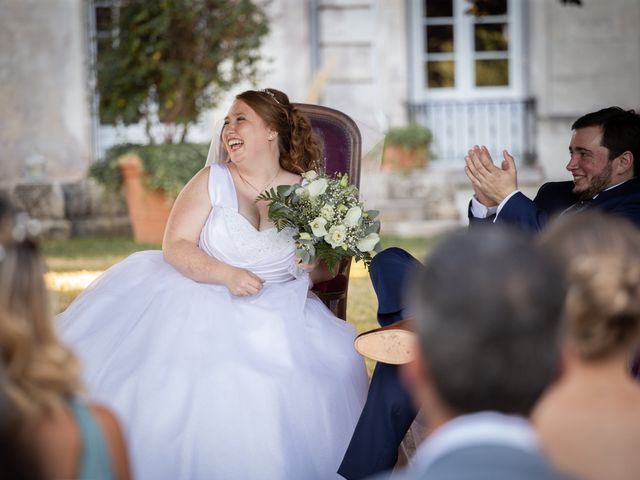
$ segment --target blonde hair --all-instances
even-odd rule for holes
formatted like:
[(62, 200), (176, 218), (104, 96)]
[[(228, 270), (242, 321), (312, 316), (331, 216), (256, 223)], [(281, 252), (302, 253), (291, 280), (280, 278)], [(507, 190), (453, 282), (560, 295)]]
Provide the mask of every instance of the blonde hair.
[(33, 425), (44, 417), (61, 412), (67, 400), (80, 389), (79, 364), (74, 354), (60, 342), (54, 330), (49, 296), (44, 280), (44, 268), (36, 245), (30, 238), (19, 241), (12, 240), (6, 229), (12, 225), (0, 218), (0, 238), (3, 256), (0, 260), (0, 351), (6, 372), (6, 393), (25, 426)]
[(581, 356), (586, 359), (601, 358), (633, 347), (640, 338), (640, 233), (634, 225), (623, 219), (592, 211), (561, 217), (550, 225), (541, 235), (540, 242), (564, 265), (569, 286), (566, 302), (566, 314), (569, 333), (574, 341)]

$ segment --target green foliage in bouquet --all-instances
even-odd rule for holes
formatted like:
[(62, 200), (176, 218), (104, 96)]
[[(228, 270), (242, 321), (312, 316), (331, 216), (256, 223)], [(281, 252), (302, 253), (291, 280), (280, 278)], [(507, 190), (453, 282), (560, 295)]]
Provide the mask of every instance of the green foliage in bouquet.
[(319, 174), (312, 170), (303, 174), (305, 181), (302, 185), (283, 185), (264, 192), (257, 199), (270, 202), (268, 216), (279, 231), (288, 227), (295, 229), (296, 255), (306, 263), (312, 263), (317, 259), (324, 261), (330, 270), (335, 273), (342, 258), (352, 257), (368, 266), (372, 258), (372, 254), (380, 249), (379, 235), (380, 223), (376, 218), (379, 212), (372, 210), (364, 211), (363, 204), (359, 200), (358, 188), (349, 184), (347, 174), (337, 174), (333, 176)]

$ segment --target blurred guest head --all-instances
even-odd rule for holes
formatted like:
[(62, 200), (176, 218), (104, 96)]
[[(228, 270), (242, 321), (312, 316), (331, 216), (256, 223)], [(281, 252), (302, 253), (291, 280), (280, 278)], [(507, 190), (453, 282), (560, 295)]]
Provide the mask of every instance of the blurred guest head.
[(32, 443), (21, 427), (20, 419), (13, 404), (9, 400), (7, 393), (7, 380), (4, 366), (0, 362), (0, 470), (3, 478), (9, 478), (15, 480), (36, 480), (43, 477), (41, 464)]
[(566, 308), (569, 337), (583, 359), (595, 359), (617, 354), (627, 354), (631, 348), (637, 347), (640, 337), (640, 233), (634, 225), (623, 219), (595, 211), (587, 211), (576, 215), (561, 217), (547, 227), (539, 238), (540, 244), (560, 261), (566, 271), (569, 285)]
[(49, 297), (44, 278), (44, 270), (36, 240), (39, 230), (39, 224), (24, 215), (15, 215), (6, 199), (0, 197), (0, 351), (6, 371), (6, 395), (27, 428), (46, 416), (62, 409), (65, 402), (79, 387), (79, 368), (77, 360), (70, 350), (60, 343), (54, 331)]
[(528, 415), (535, 403), (558, 372), (560, 355), (561, 319), (565, 290), (564, 280), (556, 264), (519, 232), (495, 227), (488, 229), (479, 229), (453, 234), (436, 246), (415, 278), (412, 297), (415, 325), (420, 343), (416, 360), (406, 366), (406, 378), (410, 389), (430, 420), (435, 417), (443, 421), (458, 415), (490, 410), (510, 414)]

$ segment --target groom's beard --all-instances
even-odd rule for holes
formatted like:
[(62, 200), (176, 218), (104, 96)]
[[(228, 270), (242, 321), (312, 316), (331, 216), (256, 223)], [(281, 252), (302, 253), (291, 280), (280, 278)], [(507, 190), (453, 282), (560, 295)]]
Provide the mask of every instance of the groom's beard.
[(608, 187), (612, 176), (612, 161), (608, 161), (603, 171), (598, 176), (593, 177), (588, 187), (582, 190), (577, 191), (575, 185), (572, 191), (577, 200), (590, 200)]

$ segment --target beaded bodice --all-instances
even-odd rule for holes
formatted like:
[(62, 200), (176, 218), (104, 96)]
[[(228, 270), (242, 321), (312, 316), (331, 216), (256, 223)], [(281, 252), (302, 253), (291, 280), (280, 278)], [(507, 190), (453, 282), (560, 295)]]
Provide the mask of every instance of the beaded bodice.
[(280, 282), (289, 280), (297, 276), (293, 261), (295, 246), (291, 228), (279, 231), (274, 227), (259, 231), (243, 216), (238, 211), (236, 191), (228, 168), (223, 165), (215, 164), (210, 167), (209, 194), (213, 207), (200, 235), (199, 247), (206, 253), (226, 263), (252, 271), (268, 282)]

